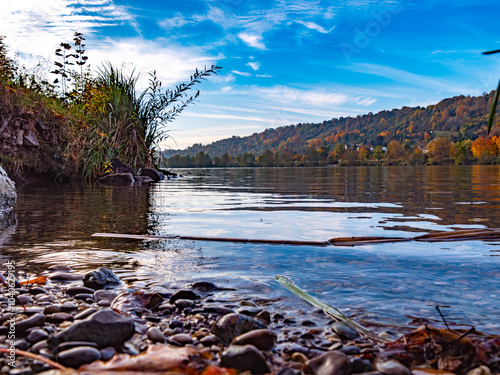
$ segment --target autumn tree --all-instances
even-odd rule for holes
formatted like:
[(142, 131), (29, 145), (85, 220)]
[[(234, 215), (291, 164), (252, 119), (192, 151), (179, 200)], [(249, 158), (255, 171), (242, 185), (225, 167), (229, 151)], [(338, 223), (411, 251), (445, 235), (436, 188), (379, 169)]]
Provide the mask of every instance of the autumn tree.
[(451, 156), (452, 146), (451, 142), (446, 138), (442, 137), (438, 137), (427, 144), (427, 149), (430, 155), (433, 159), (433, 162), (439, 164), (445, 164), (449, 161)]
[(397, 160), (402, 159), (405, 155), (405, 151), (403, 147), (399, 141), (395, 140), (393, 140), (388, 144), (386, 154), (386, 158), (389, 160)]

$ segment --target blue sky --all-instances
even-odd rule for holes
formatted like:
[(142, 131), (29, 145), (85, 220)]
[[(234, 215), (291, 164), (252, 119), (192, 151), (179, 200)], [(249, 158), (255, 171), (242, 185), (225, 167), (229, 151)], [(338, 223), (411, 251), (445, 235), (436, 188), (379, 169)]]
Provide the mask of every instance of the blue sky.
[(167, 87), (187, 80), (195, 68), (217, 64), (223, 67), (220, 75), (202, 83), (200, 99), (168, 127), (173, 138), (164, 147), (183, 148), (194, 143), (207, 143), (234, 135), (245, 136), (272, 127), (299, 123), (318, 122), (341, 116), (350, 116), (405, 106), (425, 106), (455, 95), (479, 95), (495, 88), (500, 76), (500, 55), (482, 56), (481, 52), (500, 48), (500, 1), (395, 1), (349, 0), (334, 1), (200, 0), (181, 1), (95, 0), (1, 0), (0, 35), (5, 35), (9, 50), (29, 67), (41, 62), (49, 68), (59, 42), (72, 40), (74, 30), (85, 34), (90, 66), (96, 68), (105, 60), (141, 72), (146, 81), (147, 72), (155, 69)]

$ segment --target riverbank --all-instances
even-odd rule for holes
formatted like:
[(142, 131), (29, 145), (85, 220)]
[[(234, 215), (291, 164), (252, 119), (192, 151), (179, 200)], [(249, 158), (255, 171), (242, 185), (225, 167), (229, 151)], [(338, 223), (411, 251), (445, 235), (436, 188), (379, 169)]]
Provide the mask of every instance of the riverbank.
[(27, 351), (41, 357), (35, 359), (16, 353), (2, 355), (0, 371), (11, 375), (44, 373), (49, 374), (67, 374), (69, 370), (51, 370), (52, 366), (42, 359), (50, 359), (67, 368), (80, 368), (83, 373), (100, 373), (105, 370), (123, 371), (128, 370), (134, 373), (156, 373), (173, 370), (183, 373), (235, 373), (231, 369), (259, 374), (342, 374), (375, 373), (396, 375), (437, 373), (476, 374), (499, 373), (500, 338), (472, 332), (448, 330), (441, 324), (429, 321), (415, 321), (406, 327), (389, 327), (378, 324), (376, 318), (360, 322), (380, 338), (380, 342), (364, 337), (346, 323), (333, 321), (320, 310), (314, 312), (314, 319), (304, 319), (295, 311), (283, 311), (275, 307), (271, 299), (249, 299), (244, 293), (236, 298), (225, 298), (224, 289), (210, 282), (199, 281), (164, 293), (155, 293), (145, 288), (130, 288), (109, 271), (102, 269), (83, 274), (75, 274), (67, 265), (51, 266), (40, 279), (25, 280), (24, 285), (13, 285), (7, 274), (7, 284), (0, 299), (1, 307), (0, 347)]

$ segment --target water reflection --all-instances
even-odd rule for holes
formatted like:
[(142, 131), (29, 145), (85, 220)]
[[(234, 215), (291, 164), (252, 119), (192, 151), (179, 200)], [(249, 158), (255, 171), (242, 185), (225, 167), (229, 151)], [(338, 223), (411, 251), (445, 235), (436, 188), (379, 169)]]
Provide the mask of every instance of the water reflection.
[(147, 242), (131, 240), (91, 238), (94, 232), (195, 235), (323, 241), (333, 237), (373, 235), (412, 236), (418, 233), (455, 228), (499, 227), (500, 170), (498, 166), (459, 166), (455, 167), (410, 167), (186, 170), (183, 178), (165, 181), (150, 188), (141, 187), (21, 186), (16, 212), (18, 226), (0, 249), (0, 255), (16, 259), (20, 268), (37, 274), (53, 264), (68, 264), (80, 272), (104, 265), (111, 268), (129, 283), (160, 289), (184, 285), (195, 279), (211, 280), (261, 298), (280, 298), (278, 305), (289, 309), (298, 307), (308, 310), (273, 281), (275, 273), (288, 276), (305, 289), (346, 312), (366, 316), (377, 313), (377, 319), (404, 322), (407, 314), (434, 317), (436, 304), (452, 306), (447, 312), (449, 318), (464, 324), (474, 324), (492, 331), (500, 317), (493, 301), (498, 300), (499, 280), (499, 243), (477, 241), (429, 244), (412, 242), (360, 247), (331, 247), (323, 248), (178, 241)]

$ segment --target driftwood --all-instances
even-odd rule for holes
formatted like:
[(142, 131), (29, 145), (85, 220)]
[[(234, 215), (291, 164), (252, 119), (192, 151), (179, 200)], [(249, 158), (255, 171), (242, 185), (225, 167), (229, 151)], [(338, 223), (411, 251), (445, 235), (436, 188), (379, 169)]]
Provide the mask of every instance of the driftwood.
[(252, 239), (191, 236), (165, 236), (143, 235), (127, 234), (105, 233), (96, 233), (91, 236), (95, 237), (116, 238), (146, 240), (168, 240), (175, 239), (201, 241), (232, 242), (241, 243), (271, 244), (282, 245), (324, 246), (332, 245), (337, 246), (355, 246), (408, 241), (431, 242), (457, 241), (474, 240), (500, 240), (500, 229), (496, 228), (488, 229), (461, 230), (438, 232), (407, 238), (409, 237), (343, 237), (333, 238), (327, 241), (311, 241), (289, 240)]

